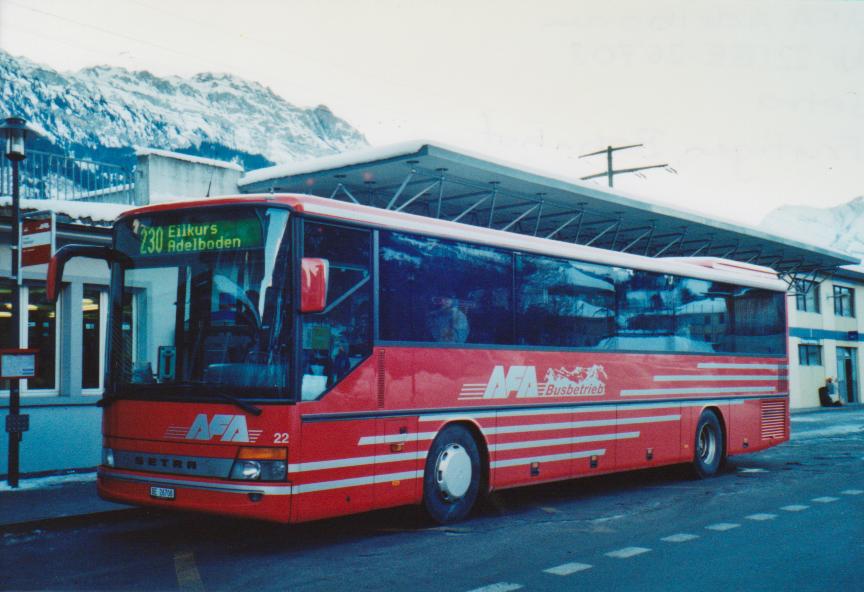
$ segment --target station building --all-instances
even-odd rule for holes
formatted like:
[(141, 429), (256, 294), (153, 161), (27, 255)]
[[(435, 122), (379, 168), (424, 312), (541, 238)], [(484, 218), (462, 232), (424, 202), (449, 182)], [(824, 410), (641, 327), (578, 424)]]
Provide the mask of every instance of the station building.
[(843, 404), (861, 404), (863, 395), (860, 370), (861, 335), (864, 331), (864, 266), (840, 266), (830, 275), (796, 279), (788, 304), (789, 315), (790, 405), (792, 409), (820, 406), (819, 391), (830, 377)]
[[(110, 244), (110, 223), (125, 210), (149, 203), (241, 193), (306, 193), (383, 208), (654, 257), (713, 257), (773, 268), (789, 283), (789, 354), (792, 409), (819, 406), (818, 390), (831, 375), (845, 401), (857, 405), (863, 398), (858, 352), (864, 314), (864, 268), (854, 267), (858, 259), (746, 227), (655, 204), (573, 179), (552, 175), (426, 142), (417, 142), (338, 155), (243, 173), (236, 165), (161, 151), (140, 151), (136, 171), (122, 187), (55, 196), (42, 184), (30, 185), (22, 201), (22, 212), (51, 209), (57, 216), (57, 247), (71, 243)], [(107, 320), (108, 269), (103, 261), (75, 259), (66, 266), (63, 290), (56, 306), (45, 299), (45, 268), (25, 271), (23, 286), (17, 287), (11, 277), (10, 220), (11, 214), (8, 179), (0, 169), (0, 347), (10, 347), (10, 297), (18, 288), (23, 302), (21, 324), (22, 346), (40, 349), (38, 378), (22, 382), (22, 413), (30, 414), (30, 427), (21, 445), (21, 472), (27, 474), (93, 468), (99, 463), (101, 450), (101, 409), (96, 405), (102, 394)], [(0, 381), (0, 415), (8, 411), (8, 385)], [(7, 473), (6, 435), (0, 443), (0, 475)], [(134, 318), (126, 329), (134, 333)]]

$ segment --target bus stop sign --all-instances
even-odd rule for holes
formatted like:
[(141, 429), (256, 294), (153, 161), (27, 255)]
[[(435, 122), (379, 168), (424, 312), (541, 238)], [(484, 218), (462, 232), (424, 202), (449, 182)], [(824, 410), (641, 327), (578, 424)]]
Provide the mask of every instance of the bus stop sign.
[(20, 267), (26, 267), (45, 264), (49, 263), (54, 251), (55, 239), (55, 217), (53, 212), (37, 212), (24, 218), (21, 224)]
[(0, 379), (19, 379), (34, 378), (36, 375), (36, 358), (38, 350), (34, 349), (2, 349), (0, 352)]

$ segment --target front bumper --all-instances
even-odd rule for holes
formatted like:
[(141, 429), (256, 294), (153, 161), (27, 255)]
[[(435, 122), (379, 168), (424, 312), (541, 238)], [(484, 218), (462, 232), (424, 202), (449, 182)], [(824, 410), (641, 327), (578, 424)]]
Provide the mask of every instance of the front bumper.
[[(292, 486), (288, 483), (252, 483), (211, 479), (206, 480), (143, 472), (121, 470), (100, 466), (98, 470), (97, 486), (99, 495), (104, 499), (121, 503), (210, 513), (285, 523), (290, 522), (291, 512)], [(175, 493), (174, 499), (161, 499), (150, 496), (153, 486), (173, 489)]]

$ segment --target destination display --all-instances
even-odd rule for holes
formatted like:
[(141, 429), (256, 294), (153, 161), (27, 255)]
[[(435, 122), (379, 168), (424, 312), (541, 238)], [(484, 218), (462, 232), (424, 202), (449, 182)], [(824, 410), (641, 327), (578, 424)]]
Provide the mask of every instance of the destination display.
[(144, 256), (154, 256), (178, 254), (190, 254), (202, 252), (241, 249), (261, 246), (263, 240), (261, 223), (256, 216), (247, 218), (184, 221), (153, 219), (135, 219), (132, 224), (132, 233), (138, 240), (138, 254)]

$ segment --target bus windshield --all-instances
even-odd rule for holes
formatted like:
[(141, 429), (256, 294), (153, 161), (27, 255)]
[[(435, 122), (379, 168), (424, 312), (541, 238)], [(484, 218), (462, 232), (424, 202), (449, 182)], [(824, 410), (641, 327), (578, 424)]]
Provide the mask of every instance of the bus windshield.
[(241, 207), (198, 208), (131, 217), (119, 222), (115, 230), (115, 247), (130, 259), (114, 268), (112, 334), (109, 371), (110, 394), (135, 396), (272, 398), (287, 396), (291, 345), (288, 211), (281, 208)]

